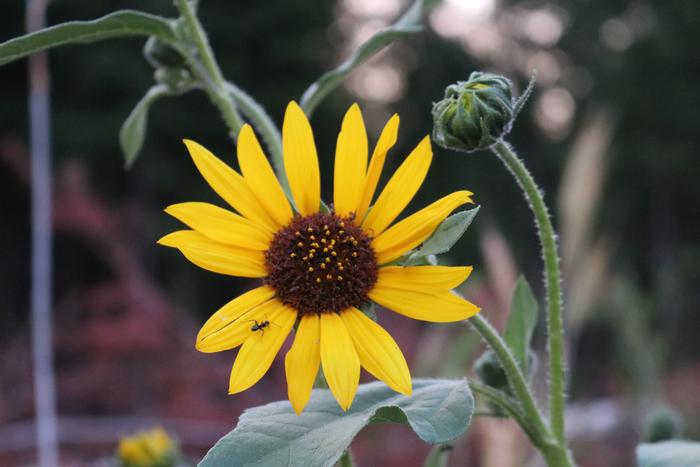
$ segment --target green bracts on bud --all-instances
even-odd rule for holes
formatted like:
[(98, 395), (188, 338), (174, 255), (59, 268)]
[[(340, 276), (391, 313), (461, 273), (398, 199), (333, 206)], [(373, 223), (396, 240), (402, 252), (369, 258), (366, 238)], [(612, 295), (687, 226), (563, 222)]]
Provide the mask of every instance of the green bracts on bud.
[(434, 121), (433, 140), (442, 147), (468, 152), (489, 148), (509, 132), (517, 114), (532, 88), (532, 81), (523, 95), (515, 101), (512, 95), (512, 83), (506, 77), (482, 72), (473, 72), (468, 80), (447, 86), (444, 97), (441, 101), (434, 103), (432, 112)]

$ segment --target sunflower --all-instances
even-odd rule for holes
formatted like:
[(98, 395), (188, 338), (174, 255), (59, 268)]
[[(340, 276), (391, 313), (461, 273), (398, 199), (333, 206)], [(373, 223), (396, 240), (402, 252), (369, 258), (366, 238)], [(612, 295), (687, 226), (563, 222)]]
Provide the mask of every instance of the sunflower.
[(197, 335), (196, 348), (208, 354), (240, 347), (230, 375), (229, 394), (240, 393), (255, 384), (267, 371), (293, 327), (297, 324), (294, 341), (284, 360), (290, 402), (298, 415), (307, 404), (320, 365), (330, 390), (344, 411), (350, 408), (359, 383), (361, 367), (399, 393), (411, 395), (412, 383), (406, 360), (391, 335), (360, 310), (371, 301), (410, 318), (434, 322), (456, 322), (478, 313), (479, 307), (450, 292), (468, 277), (472, 267), (422, 266), (402, 267), (391, 263), (422, 243), (456, 207), (471, 202), (469, 190), (452, 193), (391, 226), (413, 197), (426, 176), (432, 157), (430, 139), (427, 135), (397, 169), (370, 209), (388, 150), (396, 142), (399, 120), (395, 114), (384, 127), (368, 165), (368, 141), (359, 105), (353, 104), (345, 115), (337, 141), (332, 210), (321, 203), (319, 163), (311, 126), (300, 107), (292, 101), (285, 111), (282, 134), (284, 163), (294, 205), (290, 205), (250, 125), (241, 129), (236, 147), (240, 174), (194, 141), (184, 141), (195, 164), (207, 182), (237, 213), (207, 203), (191, 202), (172, 205), (165, 211), (190, 227), (165, 236), (157, 243), (176, 248), (194, 264), (216, 273), (262, 279), (262, 285), (230, 301), (208, 319)]

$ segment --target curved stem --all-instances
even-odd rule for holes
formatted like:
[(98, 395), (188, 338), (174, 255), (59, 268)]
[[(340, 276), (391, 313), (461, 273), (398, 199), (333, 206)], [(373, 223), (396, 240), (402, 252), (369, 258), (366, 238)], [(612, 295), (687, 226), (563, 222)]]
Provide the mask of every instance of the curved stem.
[(187, 0), (177, 0), (176, 4), (189, 29), (201, 63), (189, 53), (185, 55), (192, 70), (202, 82), (203, 86), (209, 97), (219, 110), (225, 123), (228, 127), (231, 138), (235, 141), (244, 123), (233, 101), (228, 94), (223, 76), (209, 44), (204, 31), (192, 7), (191, 3)]
[(251, 96), (234, 84), (230, 82), (225, 82), (226, 88), (242, 112), (260, 133), (270, 153), (274, 169), (287, 196), (291, 199), (291, 195), (284, 165), (281, 135), (279, 130), (273, 121), (258, 102), (255, 101)]
[[(532, 426), (541, 436), (543, 442), (551, 435), (537, 406), (533, 395), (528, 386), (524, 376), (514, 357), (506, 344), (496, 330), (481, 314), (477, 314), (467, 321), (480, 333), (483, 338), (493, 350), (501, 363), (506, 373), (508, 380), (513, 392), (520, 402), (525, 418), (528, 422), (527, 425)], [(521, 426), (526, 427), (521, 422)]]
[[(534, 429), (516, 404), (501, 392), (489, 386), (475, 382), (468, 382), (472, 391), (488, 399), (502, 409), (518, 423), (533, 444), (537, 446), (544, 444), (541, 434)], [(476, 411), (473, 416), (479, 415)]]
[(514, 176), (521, 187), (534, 214), (537, 225), (546, 269), (545, 278), (547, 293), (547, 329), (549, 350), (550, 392), (550, 419), (553, 434), (560, 444), (564, 444), (565, 438), (564, 406), (565, 402), (565, 381), (562, 313), (562, 303), (560, 283), (561, 277), (554, 230), (542, 194), (528, 170), (509, 145), (502, 141), (498, 141), (492, 148), (493, 152), (498, 156)]

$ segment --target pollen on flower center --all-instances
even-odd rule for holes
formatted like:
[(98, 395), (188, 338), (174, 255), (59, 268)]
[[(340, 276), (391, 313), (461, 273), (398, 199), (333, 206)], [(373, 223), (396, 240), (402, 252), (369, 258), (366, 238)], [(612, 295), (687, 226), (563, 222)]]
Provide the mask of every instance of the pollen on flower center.
[(339, 312), (352, 306), (360, 306), (368, 301), (367, 295), (377, 280), (378, 267), (370, 239), (353, 221), (352, 217), (342, 218), (332, 213), (317, 213), (312, 215), (294, 217), (290, 224), (276, 233), (265, 256), (268, 275), (263, 281), (275, 289), (278, 299), (297, 310), (300, 314), (315, 313)]

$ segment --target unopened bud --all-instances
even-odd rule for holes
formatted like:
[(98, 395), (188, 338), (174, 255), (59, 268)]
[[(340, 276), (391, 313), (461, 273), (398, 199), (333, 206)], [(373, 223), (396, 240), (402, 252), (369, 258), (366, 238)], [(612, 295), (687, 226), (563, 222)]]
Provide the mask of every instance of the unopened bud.
[(518, 100), (514, 99), (512, 93), (512, 83), (505, 77), (489, 73), (473, 72), (468, 80), (447, 86), (444, 97), (441, 101), (434, 103), (432, 112), (434, 124), (433, 139), (437, 144), (446, 148), (469, 152), (488, 148), (503, 138), (511, 129), (514, 120), (522, 105), (532, 89), (532, 83)]

